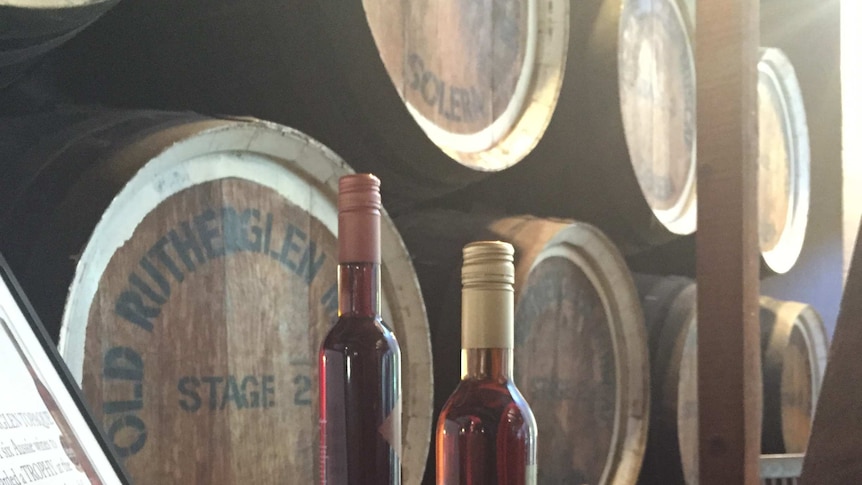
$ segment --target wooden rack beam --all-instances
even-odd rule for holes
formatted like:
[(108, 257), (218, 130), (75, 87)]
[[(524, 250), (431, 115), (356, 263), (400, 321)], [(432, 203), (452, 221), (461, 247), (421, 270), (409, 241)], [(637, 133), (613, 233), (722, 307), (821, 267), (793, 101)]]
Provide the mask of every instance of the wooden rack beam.
[(759, 0), (711, 0), (698, 3), (696, 28), (698, 203), (697, 257), (698, 311), (699, 472), (702, 485), (759, 484), (761, 389), (758, 307), (759, 287), (759, 263), (756, 202), (757, 125), (757, 59), (759, 43)]

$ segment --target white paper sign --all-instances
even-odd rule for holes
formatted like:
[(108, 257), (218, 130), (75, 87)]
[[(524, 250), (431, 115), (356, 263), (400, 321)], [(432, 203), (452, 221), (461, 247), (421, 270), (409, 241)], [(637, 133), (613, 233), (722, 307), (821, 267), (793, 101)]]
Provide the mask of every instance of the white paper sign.
[(0, 278), (0, 485), (42, 484), (47, 485), (111, 485), (121, 483), (100, 446), (35, 335), (4, 282)]

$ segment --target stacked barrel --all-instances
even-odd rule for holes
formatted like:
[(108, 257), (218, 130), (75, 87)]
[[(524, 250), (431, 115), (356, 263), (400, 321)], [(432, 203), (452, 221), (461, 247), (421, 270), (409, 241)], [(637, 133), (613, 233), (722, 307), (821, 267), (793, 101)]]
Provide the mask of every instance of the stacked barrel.
[[(697, 322), (696, 317), (696, 287), (694, 281), (684, 277), (635, 275), (645, 315), (651, 357), (652, 399), (649, 441), (640, 483), (649, 484), (681, 483), (698, 484)], [(767, 454), (802, 453), (806, 450), (814, 409), (826, 363), (827, 337), (821, 318), (811, 306), (797, 302), (781, 301), (763, 296), (760, 300), (760, 316), (763, 389), (763, 404), (762, 451)]]
[[(77, 32), (116, 2), (57, 2), (71, 20), (45, 41), (45, 22), (31, 22), (29, 31), (0, 32), (0, 84), (9, 83), (7, 98), (34, 86), (53, 85), (52, 102), (0, 119), (0, 245), (132, 477), (142, 483), (314, 483), (318, 478), (316, 351), (337, 310), (335, 195), (338, 176), (357, 170), (379, 175), (386, 209), (382, 231), (384, 318), (393, 325), (403, 351), (403, 478), (410, 485), (433, 482), (432, 421), (459, 380), (460, 248), (469, 241), (491, 238), (509, 241), (516, 247), (516, 379), (539, 423), (539, 483), (604, 484), (697, 483), (696, 309), (694, 280), (632, 272), (693, 274), (693, 234), (696, 230), (696, 79), (693, 41), (695, 0), (526, 0), (361, 2), (151, 0), (122, 2), (82, 33)], [(804, 106), (790, 62), (778, 49), (764, 49), (759, 66), (760, 244), (766, 270), (786, 273), (800, 255), (807, 221), (809, 156)], [(819, 317), (811, 306), (762, 298), (764, 453), (804, 451), (828, 345)], [(42, 61), (49, 68), (24, 73), (41, 52), (79, 34)]]
[[(60, 351), (131, 475), (144, 483), (314, 482), (318, 447), (310, 445), (317, 435), (317, 350), (337, 312), (335, 199), (338, 178), (351, 170), (335, 153), (296, 130), (256, 120), (211, 118), (190, 113), (67, 109), (10, 120), (4, 126), (17, 136), (2, 158), (14, 161), (3, 180), (4, 213), (3, 249), (59, 344)], [(424, 468), (431, 417), (431, 356), (421, 295), (407, 251), (389, 219), (381, 227), (383, 312), (402, 342), (405, 391), (403, 423), (405, 446), (404, 475), (418, 480)]]

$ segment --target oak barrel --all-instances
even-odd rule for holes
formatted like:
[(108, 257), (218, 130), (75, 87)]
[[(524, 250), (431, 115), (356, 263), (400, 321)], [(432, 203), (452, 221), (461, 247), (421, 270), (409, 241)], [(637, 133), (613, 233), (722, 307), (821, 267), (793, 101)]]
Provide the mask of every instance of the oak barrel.
[(337, 151), (358, 170), (372, 171), (381, 177), (390, 212), (443, 194), (520, 161), (538, 142), (553, 112), (565, 61), (569, 0), (504, 0), (461, 2), (364, 0), (344, 3), (260, 0), (213, 2), (202, 0), (149, 0), (145, 2), (125, 2), (65, 52), (64, 85), (83, 98), (122, 104), (252, 115), (284, 123), (304, 131)]
[(811, 432), (812, 421), (827, 361), (828, 339), (822, 319), (815, 309), (809, 305), (797, 302), (777, 300), (763, 296), (760, 300), (761, 338), (764, 390), (764, 415), (762, 439), (762, 451), (769, 454), (792, 453), (805, 453)]
[(644, 485), (693, 485), (698, 483), (698, 434), (696, 291), (696, 287), (691, 279), (675, 276), (663, 277), (634, 274), (635, 280), (643, 307), (649, 342), (651, 385), (651, 404), (650, 429), (640, 481)]
[[(61, 353), (134, 480), (141, 483), (313, 483), (318, 480), (317, 350), (337, 311), (336, 275), (337, 179), (351, 170), (336, 154), (301, 132), (271, 123), (249, 119), (216, 119), (185, 112), (69, 110), (4, 121), (2, 174), (3, 213), (0, 246), (59, 344)], [(384, 215), (382, 225), (382, 312), (400, 340), (403, 363), (403, 474), (406, 485), (420, 483), (430, 439), (431, 399), (430, 343), (423, 302), (409, 256), (391, 220)]]
[[(810, 201), (810, 151), (805, 110), (799, 85), (792, 64), (783, 52), (775, 48), (763, 48), (758, 65), (758, 101), (759, 145), (758, 168), (758, 226), (761, 274), (767, 276), (786, 273), (793, 267), (802, 251), (807, 226)], [(627, 255), (628, 262), (635, 272), (674, 274), (695, 277), (695, 237), (690, 236), (672, 241), (659, 247)]]
[(398, 215), (473, 182), (488, 178), (488, 183), (466, 189), (453, 199), (482, 196), (483, 201), (505, 208), (505, 212), (568, 217), (597, 224), (617, 242), (643, 248), (695, 230), (694, 150), (694, 64), (688, 24), (674, 0), (496, 0), (454, 3), (367, 0), (346, 5), (265, 0), (202, 5), (202, 0), (154, 0), (122, 4), (103, 22), (65, 49), (61, 85), (70, 86), (75, 97), (115, 103), (250, 114), (298, 127), (340, 152), (356, 169), (376, 171), (385, 183), (392, 213)]
[[(698, 484), (697, 341), (696, 286), (693, 280), (677, 276), (668, 277), (634, 274), (643, 307), (649, 338), (652, 401), (650, 423), (650, 433), (641, 476), (641, 484)], [(760, 314), (763, 384), (762, 453), (804, 453), (826, 360), (827, 342), (821, 319), (813, 308), (802, 303), (782, 301), (760, 296)]]
[(67, 41), (120, 1), (118, 0), (0, 0), (0, 89), (10, 84), (43, 55)]
[(521, 163), (479, 182), (450, 197), (451, 207), (466, 210), (490, 205), (506, 213), (522, 213), (578, 219), (600, 227), (624, 253), (639, 251), (694, 232), (696, 219), (695, 154), (696, 123), (694, 62), (690, 26), (675, 0), (586, 0), (571, 3), (569, 46), (564, 79), (554, 115), (540, 143)]
[(776, 273), (786, 273), (795, 264), (802, 250), (808, 220), (810, 183), (810, 151), (806, 115), (800, 87), (792, 63), (781, 50), (774, 48), (763, 48), (761, 52), (758, 69), (759, 173), (758, 177), (759, 245), (763, 261), (770, 270)]
[(649, 405), (648, 361), (642, 315), (632, 279), (618, 251), (601, 232), (589, 224), (524, 216), (496, 218), (445, 211), (427, 211), (395, 219), (409, 247), (428, 303), (435, 371), (435, 405), (438, 411), (458, 383), (460, 358), (460, 295), (458, 251), (451, 251), (469, 241), (492, 238), (511, 242), (515, 248), (515, 379), (536, 416), (540, 446), (537, 466), (539, 483), (582, 484), (633, 484), (637, 479), (646, 440)]

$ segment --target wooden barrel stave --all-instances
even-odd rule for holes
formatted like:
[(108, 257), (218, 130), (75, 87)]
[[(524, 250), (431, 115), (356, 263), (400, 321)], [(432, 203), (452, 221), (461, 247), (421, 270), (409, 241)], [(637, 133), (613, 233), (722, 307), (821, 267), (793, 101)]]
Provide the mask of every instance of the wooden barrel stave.
[[(650, 434), (640, 479), (642, 484), (698, 484), (697, 423), (697, 349), (696, 286), (693, 280), (684, 277), (635, 274), (635, 280), (642, 302), (650, 340), (652, 414), (650, 420)], [(804, 452), (816, 399), (826, 362), (826, 336), (820, 318), (810, 306), (795, 302), (787, 302), (761, 296), (760, 303), (763, 408), (762, 413), (762, 453)], [(798, 340), (792, 341), (791, 335), (799, 335)], [(795, 346), (796, 353), (788, 353)]]
[[(48, 166), (38, 166), (41, 159), (18, 159), (18, 166), (32, 166), (28, 190), (57, 189), (58, 197), (36, 208), (40, 224), (26, 232), (32, 247), (18, 262), (24, 287), (35, 296), (44, 280), (56, 280), (49, 295), (62, 310), (61, 351), (135, 477), (144, 481), (180, 480), (232, 483), (242, 479), (289, 481), (302, 476), (313, 482), (316, 471), (316, 367), (313, 359), (289, 364), (288, 357), (316, 356), (317, 339), (327, 328), (333, 307), (335, 271), (334, 201), (338, 176), (350, 169), (329, 150), (299, 132), (266, 122), (208, 119), (198, 115), (141, 114), (114, 115), (114, 125), (104, 119), (89, 126), (101, 126), (67, 144)], [(423, 470), (431, 425), (430, 353), (424, 309), (409, 257), (391, 221), (385, 216), (382, 228), (384, 313), (401, 341), (404, 370), (404, 483), (419, 483)], [(243, 205), (260, 204), (264, 214), (274, 215), (274, 225), (297, 224), (294, 239), (285, 239), (284, 227), (272, 231), (270, 254), (260, 250), (235, 232)], [(165, 245), (156, 240), (161, 232), (190, 244), (183, 220), (201, 235), (194, 220), (211, 206), (224, 207), (204, 223), (222, 254), (205, 252), (199, 236), (183, 258), (172, 238)], [(224, 417), (214, 410), (208, 419), (176, 408), (179, 401), (196, 406), (188, 391), (196, 390), (200, 409), (211, 405), (199, 379), (220, 377), (227, 388), (218, 390), (220, 405), (234, 408)], [(121, 401), (128, 405), (131, 387), (115, 377), (142, 371), (145, 410), (116, 414)], [(263, 392), (272, 397), (274, 385), (281, 391), (271, 411), (281, 418), (268, 424), (267, 414), (246, 422), (243, 413), (262, 413)], [(140, 312), (142, 306), (117, 305), (129, 291), (137, 292), (147, 307), (159, 306), (159, 317)], [(211, 295), (224, 295), (223, 303), (184, 308), (186, 302), (201, 301), (203, 287)], [(194, 467), (181, 467), (172, 457), (196, 449)], [(310, 327), (283, 312), (290, 307), (318, 323)], [(15, 233), (20, 217), (2, 220), (2, 234)], [(303, 291), (284, 276), (313, 282)], [(141, 421), (148, 425), (146, 440), (133, 432)], [(202, 329), (178, 324), (185, 321), (213, 323)], [(270, 311), (282, 334), (271, 334)], [(172, 254), (173, 266), (164, 264), (164, 252)], [(250, 392), (236, 395), (233, 385), (244, 387)], [(296, 275), (265, 269), (274, 265)], [(285, 240), (296, 245), (284, 255)], [(73, 115), (66, 133), (75, 133)], [(254, 226), (267, 234), (262, 219)], [(130, 309), (139, 318), (130, 318), (122, 312)], [(318, 240), (317, 257), (310, 244)], [(20, 206), (12, 214), (27, 214)], [(272, 448), (276, 440), (286, 445)]]
[(458, 247), (477, 239), (501, 239), (515, 245), (516, 284), (516, 324), (515, 380), (534, 411), (546, 452), (540, 452), (538, 470), (540, 483), (636, 483), (646, 437), (646, 416), (648, 412), (646, 343), (639, 309), (630, 275), (611, 242), (594, 227), (568, 220), (517, 216), (501, 218), (450, 211), (426, 211), (395, 218), (413, 257), (428, 306), (435, 370), (435, 408), (438, 412), (459, 381), (460, 298)]

